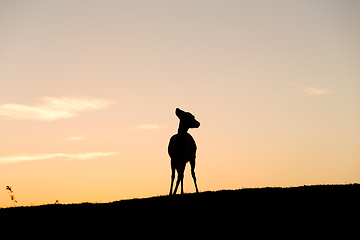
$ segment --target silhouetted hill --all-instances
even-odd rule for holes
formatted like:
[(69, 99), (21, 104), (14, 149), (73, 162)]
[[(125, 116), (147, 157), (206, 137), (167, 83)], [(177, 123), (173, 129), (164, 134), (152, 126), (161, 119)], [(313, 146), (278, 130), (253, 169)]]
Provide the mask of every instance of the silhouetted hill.
[(88, 203), (61, 205), (47, 205), (32, 207), (21, 207), (0, 209), (0, 236), (7, 235), (16, 239), (44, 238), (49, 239), (99, 239), (110, 238), (119, 239), (123, 237), (162, 237), (173, 238), (178, 236), (197, 237), (224, 237), (254, 239), (266, 237), (274, 237), (284, 239), (298, 239), (302, 238), (321, 239), (328, 237), (340, 237), (344, 239), (354, 235), (358, 239), (360, 187), (359, 183), (346, 185), (327, 185), (307, 186), (288, 188), (266, 188), (231, 190), (227, 190), (170, 196), (163, 196), (140, 199), (125, 200), (102, 204), (92, 204)]

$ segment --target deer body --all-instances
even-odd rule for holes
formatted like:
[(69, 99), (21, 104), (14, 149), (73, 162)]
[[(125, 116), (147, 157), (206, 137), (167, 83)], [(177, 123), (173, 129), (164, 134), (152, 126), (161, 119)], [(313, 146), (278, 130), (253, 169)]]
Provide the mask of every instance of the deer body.
[[(197, 149), (195, 141), (191, 135), (187, 132), (189, 128), (199, 128), (200, 124), (191, 113), (185, 112), (177, 108), (175, 113), (180, 120), (179, 128), (178, 133), (172, 136), (169, 143), (168, 148), (168, 152), (171, 159), (171, 171), (172, 169), (170, 191), (169, 195), (176, 194), (180, 182), (181, 184), (181, 194), (183, 194), (183, 184), (184, 172), (187, 162), (190, 162), (191, 168), (191, 172), (195, 187), (197, 193), (198, 191), (195, 173), (195, 165), (196, 151)], [(172, 192), (173, 184), (175, 177), (175, 169), (178, 174), (178, 176), (174, 192)]]

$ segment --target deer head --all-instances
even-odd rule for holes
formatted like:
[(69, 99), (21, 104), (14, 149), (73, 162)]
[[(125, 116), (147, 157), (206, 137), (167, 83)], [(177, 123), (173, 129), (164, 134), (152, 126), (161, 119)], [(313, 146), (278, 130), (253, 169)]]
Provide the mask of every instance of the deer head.
[(198, 122), (192, 114), (188, 112), (186, 112), (178, 108), (176, 108), (175, 115), (180, 119), (179, 132), (180, 130), (184, 130), (186, 131), (190, 128), (197, 128), (200, 126), (200, 122)]

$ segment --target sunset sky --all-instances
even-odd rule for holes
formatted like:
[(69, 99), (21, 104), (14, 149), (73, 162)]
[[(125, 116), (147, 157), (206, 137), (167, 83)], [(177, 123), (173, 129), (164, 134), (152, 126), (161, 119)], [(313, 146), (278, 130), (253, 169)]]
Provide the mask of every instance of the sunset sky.
[[(339, 184), (360, 182), (360, 0), (299, 0), (249, 1), (233, 0), (132, 1), (52, 0), (13, 1), (0, 0), (0, 208), (13, 206), (6, 187), (11, 186), (19, 206), (55, 203), (104, 202), (168, 194), (170, 185), (170, 159), (166, 150), (170, 137), (177, 132), (179, 121), (175, 114), (176, 107), (191, 112), (201, 124), (199, 128), (189, 130), (198, 145), (196, 172), (199, 191), (275, 186), (285, 187), (318, 184)], [(188, 164), (185, 174), (184, 192), (195, 192)]]

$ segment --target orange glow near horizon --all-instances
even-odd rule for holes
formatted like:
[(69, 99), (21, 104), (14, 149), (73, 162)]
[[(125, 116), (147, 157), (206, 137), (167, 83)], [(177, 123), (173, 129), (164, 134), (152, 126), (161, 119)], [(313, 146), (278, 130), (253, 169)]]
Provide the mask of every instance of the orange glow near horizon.
[[(197, 183), (200, 191), (275, 186), (284, 187), (317, 184), (339, 184), (360, 182), (360, 102), (359, 41), (360, 3), (337, 1), (255, 1), (126, 1), (102, 2), (98, 1), (36, 1), (0, 2), (0, 207), (9, 207), (13, 205), (5, 186), (11, 186), (18, 206), (24, 206), (56, 203), (103, 202), (168, 194), (170, 183), (170, 159), (166, 150), (170, 137), (177, 132), (179, 122), (175, 114), (176, 107), (192, 113), (201, 124), (199, 128), (188, 130), (198, 145), (196, 168)], [(185, 173), (184, 192), (195, 192), (188, 164)]]

